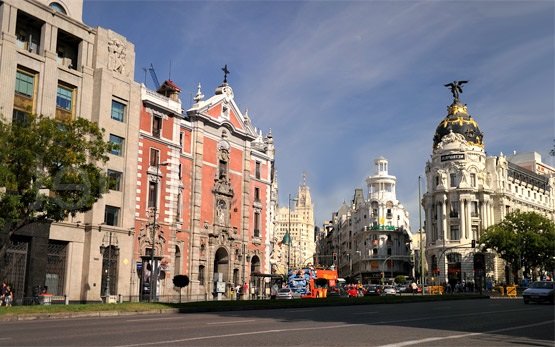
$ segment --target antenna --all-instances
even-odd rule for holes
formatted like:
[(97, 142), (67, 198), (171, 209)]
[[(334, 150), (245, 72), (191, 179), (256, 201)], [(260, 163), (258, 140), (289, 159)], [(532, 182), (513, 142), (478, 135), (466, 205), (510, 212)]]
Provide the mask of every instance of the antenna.
[(159, 82), (156, 74), (152, 63), (151, 63), (149, 68), (148, 69), (150, 73), (151, 77), (153, 80), (156, 89), (157, 91), (160, 87), (160, 83)]

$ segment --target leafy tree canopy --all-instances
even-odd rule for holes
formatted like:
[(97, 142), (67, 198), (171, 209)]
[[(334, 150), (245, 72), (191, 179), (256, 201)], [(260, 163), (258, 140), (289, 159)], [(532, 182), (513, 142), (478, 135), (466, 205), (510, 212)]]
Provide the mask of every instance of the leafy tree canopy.
[(106, 162), (113, 145), (103, 140), (104, 130), (99, 128), (96, 124), (80, 117), (75, 120), (61, 121), (42, 116), (29, 115), (25, 120), (11, 123), (0, 118), (0, 230), (10, 235), (18, 229), (30, 223), (40, 221), (62, 221), (70, 215), (89, 210), (105, 191), (107, 182), (105, 173), (98, 165)]
[(490, 226), (480, 238), (480, 243), (487, 249), (492, 249), (498, 253), (501, 258), (512, 264), (514, 269), (520, 266), (524, 266), (529, 269), (538, 267), (549, 270), (553, 269), (555, 254), (555, 223), (542, 215), (535, 212), (523, 212), (517, 211), (507, 215), (504, 220), (497, 224)]

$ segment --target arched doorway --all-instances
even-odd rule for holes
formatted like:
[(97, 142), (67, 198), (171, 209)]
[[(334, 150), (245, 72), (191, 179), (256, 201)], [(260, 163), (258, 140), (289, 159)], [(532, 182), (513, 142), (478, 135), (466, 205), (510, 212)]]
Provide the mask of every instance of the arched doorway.
[(229, 262), (229, 255), (226, 249), (222, 247), (216, 251), (214, 258), (214, 263), (213, 272), (214, 274), (218, 273), (222, 273), (222, 281), (224, 282), (228, 282)]
[(260, 258), (256, 255), (252, 257), (251, 262), (251, 273), (260, 273)]

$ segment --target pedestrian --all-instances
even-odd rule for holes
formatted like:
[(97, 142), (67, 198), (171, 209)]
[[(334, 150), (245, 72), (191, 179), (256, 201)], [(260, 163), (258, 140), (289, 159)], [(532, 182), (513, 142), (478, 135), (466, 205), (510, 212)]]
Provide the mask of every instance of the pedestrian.
[(417, 284), (413, 281), (411, 284), (411, 290), (414, 296), (418, 291), (418, 287)]
[(6, 288), (6, 292), (4, 300), (6, 306), (12, 306), (13, 298), (13, 291), (9, 285)]
[(240, 300), (241, 290), (241, 285), (238, 284), (235, 288), (236, 300)]

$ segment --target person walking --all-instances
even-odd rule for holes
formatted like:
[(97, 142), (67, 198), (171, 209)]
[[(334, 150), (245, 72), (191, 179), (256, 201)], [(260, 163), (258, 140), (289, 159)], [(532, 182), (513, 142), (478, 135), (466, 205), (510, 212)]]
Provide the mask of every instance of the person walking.
[(12, 306), (13, 298), (13, 291), (9, 285), (6, 288), (5, 299), (4, 297), (5, 305), (6, 306)]

